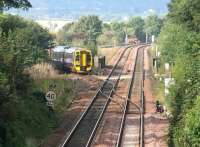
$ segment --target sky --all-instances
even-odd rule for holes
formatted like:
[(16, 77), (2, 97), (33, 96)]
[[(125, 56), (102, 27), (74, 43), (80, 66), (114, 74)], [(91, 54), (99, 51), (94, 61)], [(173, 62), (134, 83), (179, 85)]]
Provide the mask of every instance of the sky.
[(26, 17), (34, 19), (64, 19), (68, 20), (72, 19), (73, 20), (78, 18), (82, 15), (89, 15), (94, 14), (99, 16), (103, 19), (105, 20), (116, 19), (123, 19), (124, 17), (135, 16), (145, 16), (151, 13), (155, 13), (159, 15), (163, 15), (167, 14), (168, 10), (167, 9), (167, 4), (171, 1), (169, 0), (30, 0), (33, 6), (34, 7), (25, 12), (21, 10), (13, 10), (9, 11), (9, 13), (16, 14)]

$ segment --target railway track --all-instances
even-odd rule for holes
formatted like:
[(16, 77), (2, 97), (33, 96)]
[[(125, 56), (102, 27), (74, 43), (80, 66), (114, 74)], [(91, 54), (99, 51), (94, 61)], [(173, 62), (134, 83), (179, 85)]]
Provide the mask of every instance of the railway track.
[(142, 47), (138, 47), (135, 64), (133, 65), (134, 69), (132, 73), (132, 77), (129, 83), (128, 93), (126, 99), (124, 107), (125, 107), (124, 111), (123, 112), (120, 126), (120, 130), (118, 136), (116, 147), (130, 147), (128, 146), (135, 147), (143, 147), (144, 145), (144, 118), (143, 114), (144, 108), (144, 94), (143, 90), (144, 72), (143, 68), (144, 56), (144, 52), (143, 48), (146, 46), (140, 46)]
[[(129, 52), (131, 47), (133, 46), (129, 46), (124, 49), (109, 75), (101, 87), (93, 98), (90, 104), (84, 112), (71, 131), (67, 138), (65, 138), (63, 143), (59, 146), (62, 147), (85, 147), (90, 146), (91, 143), (96, 131), (99, 124), (108, 105), (110, 100), (108, 97), (111, 97), (115, 88), (116, 88), (121, 75), (123, 70), (123, 63), (121, 63), (123, 58), (128, 58), (123, 56)], [(119, 77), (114, 80), (110, 80), (113, 75)], [(124, 59), (125, 62), (128, 59)]]
[[(112, 96), (113, 101), (117, 101), (119, 103), (110, 103), (107, 109), (101, 124), (99, 127), (92, 144), (91, 147), (107, 146), (112, 147), (110, 146), (121, 147), (142, 147), (144, 141), (143, 132), (144, 134), (143, 127), (144, 127), (143, 122), (143, 105), (144, 101), (143, 92), (143, 73), (144, 75), (143, 68), (143, 50), (146, 45), (142, 45), (137, 47), (130, 58), (132, 61), (130, 71), (128, 71), (128, 79), (120, 80), (118, 87), (114, 93), (113, 98)], [(128, 65), (130, 65), (130, 61), (127, 61)]]

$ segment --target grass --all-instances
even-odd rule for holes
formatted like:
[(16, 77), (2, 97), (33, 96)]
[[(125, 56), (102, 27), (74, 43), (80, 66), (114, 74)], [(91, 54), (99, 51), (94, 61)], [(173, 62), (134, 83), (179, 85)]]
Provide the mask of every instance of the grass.
[[(155, 98), (155, 99), (160, 101), (161, 103), (166, 104), (164, 93), (164, 84), (163, 80), (160, 80), (160, 78), (163, 73), (163, 68), (162, 65), (159, 69), (158, 67), (157, 75), (158, 73), (158, 77), (153, 77), (156, 79), (152, 81), (154, 82), (153, 85), (153, 90)], [(151, 68), (154, 74), (156, 73), (155, 68), (153, 66), (153, 59), (155, 56), (155, 48), (153, 47), (149, 49), (148, 48), (148, 53), (150, 56), (150, 58)]]
[(119, 47), (113, 47), (111, 48), (99, 48), (98, 51), (98, 56), (105, 56), (106, 58), (106, 64), (108, 64), (108, 63), (113, 57), (117, 52), (119, 49)]
[(75, 95), (75, 85), (74, 81), (70, 80), (60, 79), (41, 79), (39, 80), (35, 80), (35, 87), (36, 91), (41, 91), (46, 94), (49, 91), (54, 91), (56, 95), (56, 100), (54, 102), (54, 111), (62, 115), (63, 112), (66, 111), (73, 98)]
[(51, 64), (45, 63), (41, 63), (39, 64), (33, 65), (31, 68), (27, 69), (28, 72), (32, 78), (36, 80), (43, 79), (54, 79), (58, 77), (58, 72)]
[(50, 64), (46, 63), (40, 63), (42, 64), (37, 64), (31, 67), (28, 71), (30, 75), (34, 80), (34, 91), (38, 91), (44, 93), (44, 95), (49, 91), (54, 91), (56, 95), (56, 99), (54, 102), (54, 110), (58, 115), (62, 115), (63, 112), (66, 111), (73, 98), (75, 95), (75, 82), (71, 80), (67, 79), (65, 75), (63, 76), (59, 75), (57, 70)]
[(153, 90), (154, 88), (153, 92), (154, 90), (155, 99), (160, 101), (161, 103), (165, 103), (164, 89), (164, 85), (163, 81), (155, 80), (154, 83)]
[[(37, 111), (32, 110), (36, 113), (36, 114), (42, 118), (48, 118), (47, 120), (43, 120), (41, 123), (46, 124), (44, 125), (48, 124), (46, 128), (48, 128), (48, 130), (42, 129), (42, 131), (46, 133), (49, 134), (56, 128), (57, 128), (61, 121), (63, 120), (65, 113), (69, 107), (72, 101), (76, 94), (76, 84), (74, 80), (67, 79), (66, 75), (59, 75), (57, 71), (55, 70), (53, 66), (47, 63), (41, 63), (43, 64), (38, 64), (33, 66), (29, 69), (28, 69), (24, 72), (28, 72), (33, 79), (32, 90), (31, 90), (36, 99), (40, 100), (38, 105), (41, 104), (43, 109), (48, 110), (49, 113), (45, 114), (44, 115), (42, 109)], [(46, 103), (45, 96), (48, 91), (52, 91), (56, 94), (56, 98), (53, 102), (54, 106), (53, 107), (53, 112), (52, 109), (47, 108)], [(28, 147), (32, 147), (37, 146), (43, 142), (43, 140), (46, 136), (46, 134), (44, 136), (39, 139), (27, 137), (26, 142), (28, 146)], [(30, 106), (29, 109), (33, 109)]]

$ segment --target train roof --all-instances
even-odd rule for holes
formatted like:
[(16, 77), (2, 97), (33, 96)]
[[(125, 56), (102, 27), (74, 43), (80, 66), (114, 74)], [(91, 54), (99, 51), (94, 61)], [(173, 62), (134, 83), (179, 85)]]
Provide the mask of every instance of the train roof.
[(51, 50), (54, 52), (58, 52), (59, 54), (59, 52), (64, 53), (72, 53), (76, 51), (77, 50), (83, 50), (85, 49), (81, 49), (77, 47), (61, 46), (57, 46)]
[(71, 47), (65, 46), (55, 46), (57, 47), (53, 48), (53, 52), (59, 52), (72, 53), (79, 48), (75, 47)]

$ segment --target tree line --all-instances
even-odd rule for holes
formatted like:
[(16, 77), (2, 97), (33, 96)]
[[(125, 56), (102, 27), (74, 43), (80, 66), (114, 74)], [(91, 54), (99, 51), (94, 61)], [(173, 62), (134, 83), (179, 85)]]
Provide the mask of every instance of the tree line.
[[(41, 91), (36, 91), (34, 82), (26, 72), (26, 69), (37, 63), (47, 61), (47, 53), (46, 49), (50, 47), (53, 41), (53, 37), (48, 31), (44, 29), (34, 22), (26, 20), (20, 17), (16, 16), (8, 15), (0, 13), (0, 119), (0, 147), (10, 147), (39, 146), (40, 142), (52, 130), (56, 123), (56, 119), (54, 115), (46, 106), (44, 93)], [(26, 9), (32, 6), (27, 0), (2, 0), (0, 3), (0, 11), (6, 10), (12, 7), (17, 8), (21, 8)]]
[(199, 108), (200, 104), (200, 31), (200, 5), (199, 0), (172, 0), (169, 5), (169, 13), (167, 17), (158, 39), (158, 42), (164, 62), (170, 63), (172, 70), (172, 77), (174, 78), (175, 84), (171, 86), (170, 90), (170, 94), (168, 95), (166, 100), (168, 104), (169, 109), (172, 111), (173, 117), (170, 123), (169, 138), (169, 147), (196, 147), (200, 145), (200, 121), (199, 116), (200, 112)]
[(146, 35), (148, 35), (148, 40), (149, 42), (152, 35), (157, 36), (159, 36), (158, 35), (163, 24), (163, 19), (159, 17), (156, 15), (149, 15), (149, 16), (145, 18), (139, 17), (132, 17), (125, 21), (117, 22), (119, 21), (113, 21), (109, 23), (105, 23), (101, 21), (98, 17), (99, 16), (90, 15), (92, 16), (84, 16), (82, 17), (76, 22), (69, 23), (64, 26), (57, 34), (57, 43), (61, 45), (75, 45), (87, 47), (95, 50), (94, 52), (96, 53), (96, 49), (98, 45), (114, 45), (112, 44), (118, 45), (123, 44), (125, 41), (126, 34), (130, 37), (134, 37), (138, 38), (141, 42), (145, 42), (146, 40)]

